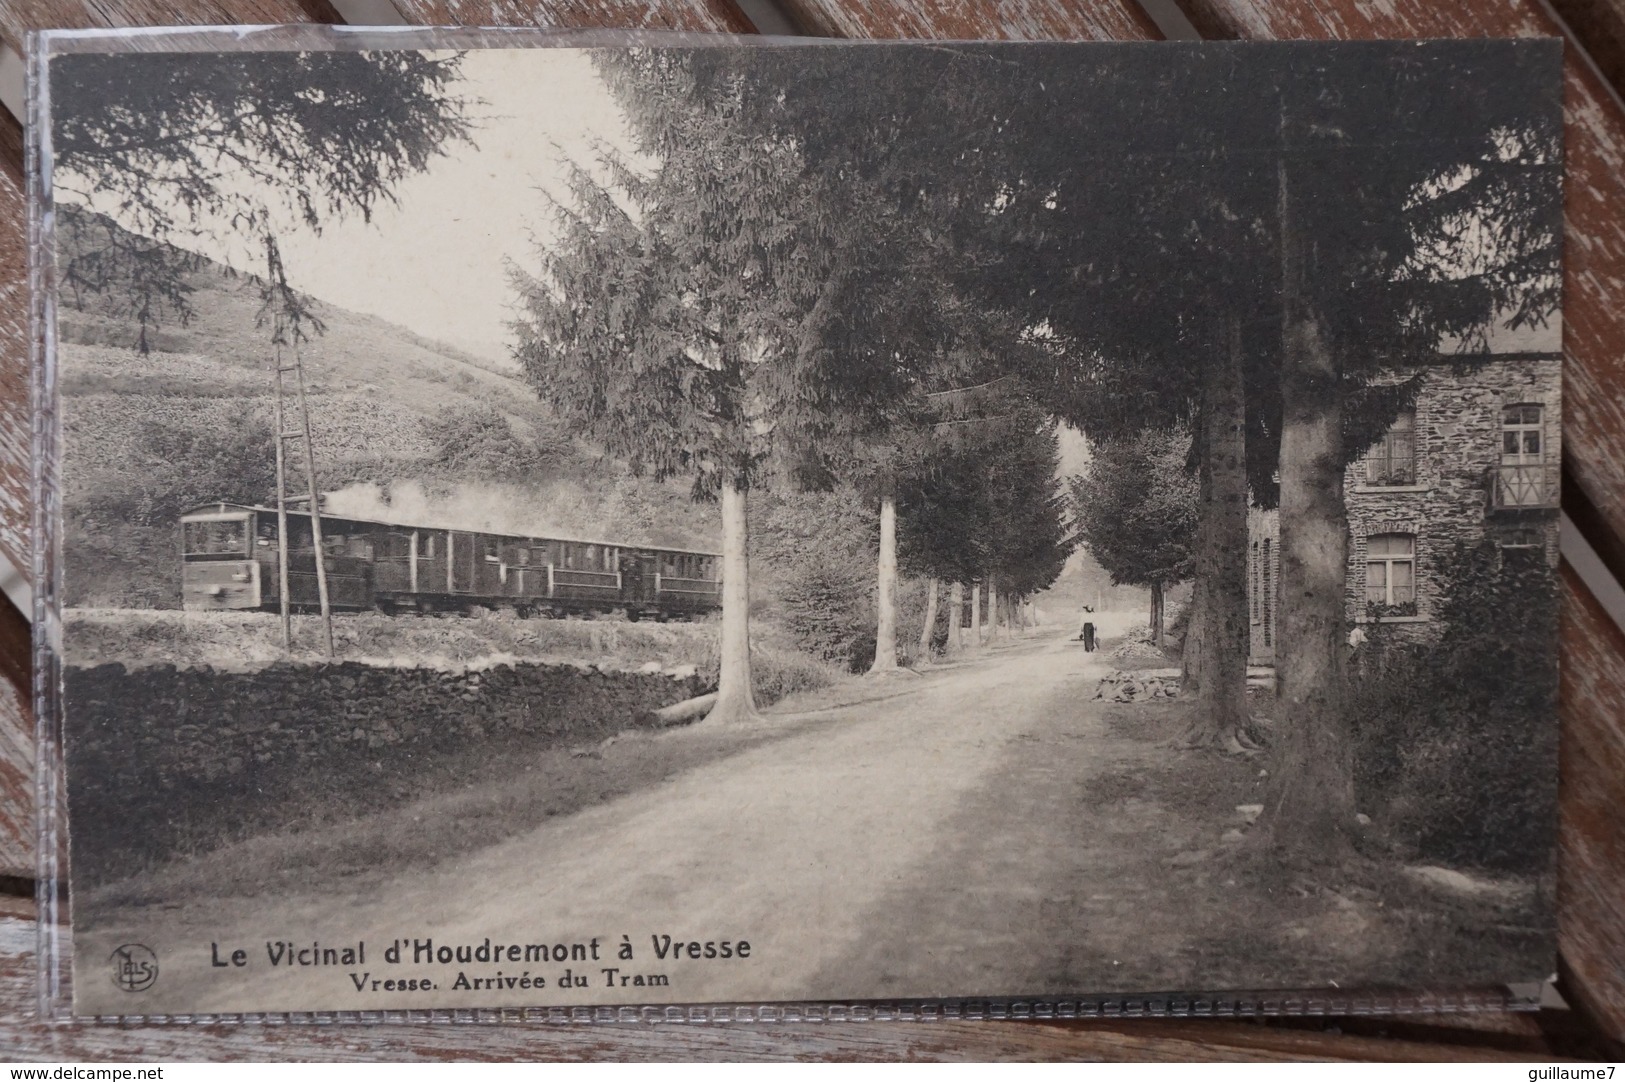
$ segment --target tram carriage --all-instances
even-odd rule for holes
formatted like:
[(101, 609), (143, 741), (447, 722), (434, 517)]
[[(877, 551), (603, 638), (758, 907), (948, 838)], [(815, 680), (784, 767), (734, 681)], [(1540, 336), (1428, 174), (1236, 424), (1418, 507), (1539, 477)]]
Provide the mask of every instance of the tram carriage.
[[(559, 616), (624, 611), (629, 619), (691, 619), (721, 607), (720, 554), (573, 539), (514, 536), (337, 516), (324, 512), (319, 516), (330, 607), (335, 611), (467, 612), (476, 607), (506, 608), (523, 615)], [(280, 606), (276, 508), (220, 502), (195, 508), (181, 517), (183, 608), (196, 611), (253, 610), (277, 611)], [(297, 610), (315, 609), (319, 603), (310, 515), (302, 511), (287, 514), (289, 602)]]

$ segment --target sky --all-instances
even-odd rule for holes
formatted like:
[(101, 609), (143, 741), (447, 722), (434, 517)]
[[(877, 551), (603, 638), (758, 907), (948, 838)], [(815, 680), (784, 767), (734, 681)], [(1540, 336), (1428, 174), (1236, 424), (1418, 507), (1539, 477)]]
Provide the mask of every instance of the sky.
[[(543, 190), (562, 196), (567, 161), (589, 162), (598, 142), (624, 148), (628, 143), (622, 117), (584, 51), (573, 49), (472, 50), (463, 56), (461, 93), (482, 103), (475, 106), (477, 148), (459, 145), (395, 190), (399, 206), (382, 205), (369, 224), (357, 218), (327, 225), (319, 237), (302, 228), (290, 228), (278, 239), (292, 285), (338, 307), (370, 314), (494, 361), (508, 361), (506, 323), (514, 317), (506, 260), (532, 265), (533, 239), (552, 232)], [(260, 270), (243, 247), (220, 241), (193, 243), (190, 238), (180, 243), (244, 270)]]
[(590, 160), (596, 142), (624, 146), (627, 140), (620, 114), (584, 52), (565, 49), (470, 51), (463, 59), (466, 93), (487, 103), (475, 108), (482, 119), (474, 137), (479, 149), (459, 147), (398, 189), (399, 208), (385, 208), (371, 223), (348, 222), (319, 239), (302, 232), (284, 242), (284, 253), (299, 287), (338, 306), (372, 314), (491, 359), (506, 359), (512, 296), (504, 263), (510, 259), (534, 266), (532, 237), (549, 235), (552, 224), (540, 189), (562, 196), (566, 162)]

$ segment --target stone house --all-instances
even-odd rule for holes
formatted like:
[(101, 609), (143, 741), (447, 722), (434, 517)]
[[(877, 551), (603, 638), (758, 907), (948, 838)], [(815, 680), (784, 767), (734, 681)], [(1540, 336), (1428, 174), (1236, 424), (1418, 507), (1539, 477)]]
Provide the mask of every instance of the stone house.
[[(1459, 541), (1474, 542), (1490, 537), (1501, 547), (1504, 559), (1541, 559), (1556, 565), (1560, 451), (1561, 357), (1555, 353), (1506, 354), (1460, 369), (1444, 363), (1427, 370), (1413, 410), (1401, 415), (1387, 435), (1347, 469), (1344, 482), (1350, 533), (1346, 583), (1347, 615), (1351, 625), (1373, 621), (1397, 625), (1396, 633), (1421, 639), (1435, 637), (1442, 586), (1437, 561)], [(1278, 512), (1252, 509), (1249, 520), (1249, 572), (1250, 664), (1274, 663), (1280, 563)]]

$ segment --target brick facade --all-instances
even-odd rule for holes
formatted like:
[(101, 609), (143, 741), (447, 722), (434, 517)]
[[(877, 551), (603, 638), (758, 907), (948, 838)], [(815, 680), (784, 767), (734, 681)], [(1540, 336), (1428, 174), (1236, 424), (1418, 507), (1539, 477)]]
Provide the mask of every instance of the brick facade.
[[(1351, 624), (1378, 619), (1406, 637), (1431, 638), (1439, 632), (1437, 617), (1442, 585), (1436, 563), (1458, 541), (1474, 542), (1489, 535), (1504, 546), (1536, 547), (1550, 564), (1557, 563), (1557, 482), (1560, 457), (1561, 361), (1545, 355), (1480, 362), (1463, 371), (1444, 364), (1428, 370), (1416, 401), (1410, 437), (1402, 429), (1349, 467), (1344, 480), (1350, 534), (1346, 608)], [(1275, 603), (1279, 595), (1279, 524), (1277, 511), (1250, 511), (1249, 581), (1250, 663), (1271, 664), (1275, 660)]]

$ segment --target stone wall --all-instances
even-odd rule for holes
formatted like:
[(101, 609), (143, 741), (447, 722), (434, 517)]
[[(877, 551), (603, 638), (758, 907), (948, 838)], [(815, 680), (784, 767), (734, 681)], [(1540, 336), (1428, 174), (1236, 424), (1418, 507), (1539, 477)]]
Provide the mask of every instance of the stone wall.
[(624, 671), (588, 666), (519, 663), (456, 671), (346, 663), (283, 663), (248, 673), (158, 666), (129, 670), (115, 663), (64, 672), (74, 871), (92, 881), (147, 863), (332, 810), (366, 810), (421, 795), (446, 760), (460, 758), (488, 764), (493, 777), (513, 755), (594, 743), (624, 729), (653, 725), (652, 710), (707, 691), (700, 678), (683, 671)]

